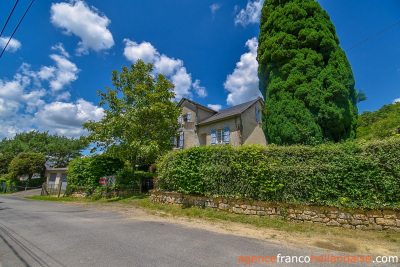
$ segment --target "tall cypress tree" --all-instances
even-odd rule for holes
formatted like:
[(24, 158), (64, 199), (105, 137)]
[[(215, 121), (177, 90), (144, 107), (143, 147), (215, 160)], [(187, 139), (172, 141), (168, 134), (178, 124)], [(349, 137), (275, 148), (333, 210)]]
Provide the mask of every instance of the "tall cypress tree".
[(312, 144), (328, 140), (337, 142), (347, 138), (354, 138), (357, 120), (358, 110), (356, 104), (356, 97), (355, 82), (350, 65), (344, 52), (339, 45), (339, 39), (329, 16), (315, 0), (265, 0), (261, 18), (258, 53), (260, 89), (264, 97), (265, 101), (263, 126), (268, 142), (279, 144), (288, 144), (299, 143)]

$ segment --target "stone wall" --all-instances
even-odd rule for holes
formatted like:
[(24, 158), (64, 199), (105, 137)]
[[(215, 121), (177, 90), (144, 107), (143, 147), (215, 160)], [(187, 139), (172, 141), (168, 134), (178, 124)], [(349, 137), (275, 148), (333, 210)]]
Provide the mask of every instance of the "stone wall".
[(235, 213), (281, 219), (297, 222), (306, 222), (335, 227), (341, 227), (351, 229), (393, 230), (400, 233), (400, 208), (391, 209), (387, 208), (378, 210), (363, 210), (300, 204), (277, 203), (258, 201), (251, 201), (243, 199), (229, 198), (220, 197), (216, 198), (204, 196), (192, 196), (178, 193), (168, 192), (164, 192), (157, 190), (150, 190), (150, 199), (153, 201), (168, 204), (173, 204), (183, 206), (195, 206), (203, 208), (207, 207), (218, 210), (223, 210)]

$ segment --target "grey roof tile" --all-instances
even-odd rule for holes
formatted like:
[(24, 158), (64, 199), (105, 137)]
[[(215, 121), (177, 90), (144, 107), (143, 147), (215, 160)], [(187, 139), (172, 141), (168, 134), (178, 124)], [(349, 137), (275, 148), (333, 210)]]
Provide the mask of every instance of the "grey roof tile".
[(255, 103), (260, 100), (262, 100), (263, 99), (259, 97), (251, 101), (244, 103), (225, 109), (219, 111), (219, 112), (212, 116), (202, 121), (201, 121), (196, 125), (199, 125), (208, 123), (226, 118), (234, 116), (239, 115), (249, 108), (250, 107)]

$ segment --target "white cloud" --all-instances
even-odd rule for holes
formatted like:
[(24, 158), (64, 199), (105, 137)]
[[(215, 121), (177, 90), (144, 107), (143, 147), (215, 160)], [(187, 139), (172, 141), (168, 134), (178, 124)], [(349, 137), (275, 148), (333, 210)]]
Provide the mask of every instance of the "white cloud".
[(139, 59), (141, 59), (146, 63), (154, 62), (157, 57), (159, 57), (159, 54), (152, 44), (148, 42), (143, 42), (140, 44), (137, 43), (128, 39), (124, 39), (123, 41), (125, 42), (124, 55), (127, 59), (133, 62), (135, 62)]
[(219, 3), (215, 3), (211, 5), (210, 4), (210, 8), (212, 15), (215, 15), (216, 11), (221, 8), (222, 5)]
[(393, 102), (394, 103), (400, 102), (400, 98), (396, 98), (398, 99), (394, 99)]
[(58, 43), (58, 44), (51, 47), (51, 49), (56, 51), (60, 53), (60, 54), (66, 58), (69, 58), (70, 56), (69, 54), (65, 49), (62, 43)]
[[(54, 91), (58, 91), (62, 89), (78, 78), (77, 74), (78, 74), (79, 70), (76, 65), (76, 64), (70, 61), (66, 58), (62, 56), (55, 54), (53, 54), (49, 57), (54, 60), (56, 64), (56, 68), (49, 68), (52, 69), (54, 74), (49, 77), (50, 88)], [(45, 67), (48, 72), (49, 69)]]
[(216, 111), (218, 111), (222, 109), (222, 106), (218, 104), (208, 104), (207, 106), (212, 109)]
[[(239, 12), (234, 19), (235, 25), (241, 24), (244, 27), (248, 25), (249, 24), (258, 23), (260, 22), (260, 18), (261, 12), (263, 6), (264, 0), (257, 0), (253, 1), (249, 0), (245, 9), (240, 10)], [(235, 12), (237, 9), (237, 7), (235, 7)]]
[(15, 101), (7, 101), (6, 99), (0, 98), (0, 119), (9, 117), (17, 112), (20, 107), (19, 103)]
[(171, 58), (163, 54), (160, 54), (157, 50), (151, 43), (143, 41), (141, 44), (137, 43), (128, 39), (124, 39), (125, 46), (124, 51), (124, 56), (130, 61), (135, 63), (138, 59), (142, 59), (146, 63), (154, 63), (154, 73), (161, 73), (168, 77), (175, 86), (174, 90), (176, 94), (176, 100), (185, 97), (192, 98), (191, 88), (195, 91), (199, 97), (204, 97), (208, 95), (205, 87), (200, 86), (200, 80), (196, 80), (192, 85), (192, 78), (190, 73), (188, 73), (182, 60)]
[(82, 99), (78, 99), (75, 103), (59, 102), (53, 102), (43, 106), (44, 107), (35, 114), (35, 123), (39, 128), (41, 130), (48, 130), (70, 136), (75, 136), (87, 133), (80, 127), (83, 123), (91, 119), (98, 121), (102, 118), (104, 110), (90, 102), (88, 102)]
[(176, 59), (170, 58), (164, 55), (161, 55), (161, 57), (158, 57), (154, 64), (155, 70), (156, 72), (161, 73), (167, 76), (169, 76), (176, 72), (176, 71), (182, 67), (183, 67), (183, 61), (179, 59)]
[[(44, 131), (48, 130), (53, 133), (64, 134), (68, 136), (76, 136), (87, 133), (80, 128), (82, 123), (90, 119), (99, 120), (103, 114), (103, 109), (92, 104), (82, 99), (80, 99), (75, 102), (66, 102), (71, 96), (70, 91), (63, 91), (67, 85), (76, 80), (79, 70), (74, 63), (67, 59), (68, 55), (62, 45), (59, 44), (51, 48), (58, 51), (61, 54), (51, 54), (50, 56), (54, 61), (54, 65), (50, 66), (43, 66), (37, 71), (33, 70), (29, 64), (23, 63), (17, 72), (11, 80), (5, 78), (0, 80), (0, 139), (4, 137), (12, 137), (17, 133), (37, 129)], [(48, 82), (48, 89), (43, 88), (41, 83), (44, 81)]]
[(240, 61), (236, 63), (236, 67), (232, 74), (228, 75), (226, 80), (224, 84), (224, 88), (230, 92), (227, 98), (227, 105), (235, 105), (254, 99), (259, 96), (261, 96), (261, 92), (259, 90), (258, 67), (258, 63), (256, 59), (257, 53), (257, 47), (258, 45), (257, 40), (255, 37), (246, 41), (246, 45), (250, 51), (240, 56)]
[(59, 3), (53, 3), (51, 7), (51, 22), (57, 27), (65, 29), (65, 34), (73, 34), (79, 37), (82, 40), (78, 43), (78, 47), (76, 51), (79, 54), (87, 54), (89, 48), (98, 51), (110, 49), (114, 44), (113, 36), (107, 28), (111, 21), (104, 15), (99, 13), (97, 9), (93, 7), (88, 7), (84, 1), (79, 0), (75, 1), (71, 1), (68, 3), (63, 2)]
[(194, 90), (198, 96), (198, 97), (203, 98), (207, 97), (207, 92), (205, 87), (201, 86), (200, 85), (200, 80), (196, 79), (194, 83), (192, 85)]
[[(22, 45), (21, 44), (19, 41), (13, 38), (9, 43), (5, 51), (11, 52), (15, 52), (19, 49), (20, 49)], [(10, 37), (0, 37), (0, 47), (4, 48), (8, 41)]]
[(171, 82), (175, 85), (174, 89), (176, 94), (176, 98), (179, 99), (186, 96), (187, 97), (192, 97), (192, 93), (190, 91), (192, 83), (191, 75), (187, 73), (187, 71), (185, 67), (181, 67), (171, 78)]

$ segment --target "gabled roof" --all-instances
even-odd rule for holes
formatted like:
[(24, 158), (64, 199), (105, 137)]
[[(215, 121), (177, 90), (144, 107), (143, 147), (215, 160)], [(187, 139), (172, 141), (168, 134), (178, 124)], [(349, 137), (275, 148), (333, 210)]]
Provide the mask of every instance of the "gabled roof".
[(262, 102), (262, 105), (264, 105), (264, 101), (261, 97), (257, 97), (257, 98), (251, 101), (244, 103), (225, 109), (219, 111), (219, 112), (212, 116), (198, 123), (197, 125), (207, 124), (216, 121), (221, 120), (232, 117), (237, 116), (241, 114), (250, 107), (257, 102), (260, 101)]
[(197, 106), (198, 107), (210, 112), (216, 113), (218, 112), (210, 108), (193, 101), (186, 98), (182, 98), (178, 104), (176, 105), (179, 107), (185, 102), (183, 101), (187, 101)]

